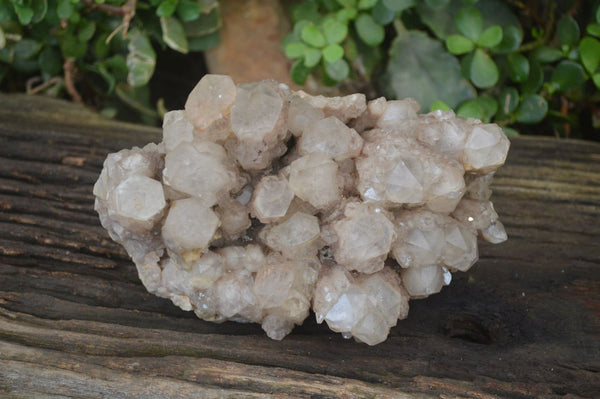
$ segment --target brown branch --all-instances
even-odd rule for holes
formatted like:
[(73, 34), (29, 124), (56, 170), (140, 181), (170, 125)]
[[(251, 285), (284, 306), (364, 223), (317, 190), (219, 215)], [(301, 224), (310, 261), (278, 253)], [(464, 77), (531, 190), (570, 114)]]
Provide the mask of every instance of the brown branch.
[(81, 104), (83, 101), (81, 96), (78, 92), (76, 88), (74, 82), (75, 68), (74, 59), (66, 59), (63, 66), (64, 70), (64, 75), (65, 85), (66, 89), (73, 101), (73, 102)]
[(131, 21), (135, 15), (136, 11), (137, 0), (128, 0), (123, 6), (119, 7), (102, 3), (103, 4), (96, 3), (92, 0), (82, 0), (82, 3), (86, 5), (89, 9), (93, 10), (97, 9), (110, 15), (118, 16), (122, 17), (122, 23), (111, 33), (107, 39), (107, 44), (119, 30), (123, 29), (123, 38), (125, 38), (127, 34)]
[(127, 11), (123, 8), (126, 6), (120, 7), (102, 3), (97, 3), (92, 0), (81, 0), (82, 3), (88, 7), (88, 9), (95, 10), (99, 10), (107, 14), (117, 16), (124, 16)]

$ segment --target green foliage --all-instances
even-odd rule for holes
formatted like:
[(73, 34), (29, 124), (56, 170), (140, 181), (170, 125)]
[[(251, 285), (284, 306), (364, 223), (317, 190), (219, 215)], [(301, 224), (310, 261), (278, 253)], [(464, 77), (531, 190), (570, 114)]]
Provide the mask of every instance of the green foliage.
[[(294, 32), (285, 41), (285, 52), (290, 59), (304, 60), (301, 69), (295, 65), (291, 75), (300, 85), (312, 74), (320, 76), (326, 84), (345, 83), (361, 87), (366, 82), (390, 98), (414, 97), (425, 111), (454, 109), (459, 116), (478, 118), (486, 122), (499, 123), (511, 137), (530, 124), (544, 124), (544, 129), (568, 135), (580, 124), (594, 128), (600, 128), (600, 119), (596, 111), (600, 106), (600, 0), (577, 3), (551, 1), (543, 8), (522, 1), (518, 9), (501, 0), (306, 0), (293, 9)], [(305, 29), (310, 35), (300, 35)]]
[[(100, 105), (100, 111), (106, 115), (115, 115), (122, 107), (129, 107), (139, 114), (143, 121), (154, 122), (158, 115), (150, 101), (150, 93), (147, 85), (154, 73), (156, 62), (156, 48), (170, 48), (178, 52), (202, 51), (218, 44), (218, 32), (221, 22), (217, 0), (115, 0), (0, 0), (0, 81), (32, 79), (39, 82), (39, 86), (27, 88), (30, 93), (43, 92), (54, 95), (66, 95), (67, 85), (66, 79), (74, 79), (73, 74), (77, 73), (79, 82), (85, 81), (83, 97)], [(72, 70), (67, 71), (65, 65), (71, 65)], [(135, 4), (135, 10), (130, 9), (130, 4)]]

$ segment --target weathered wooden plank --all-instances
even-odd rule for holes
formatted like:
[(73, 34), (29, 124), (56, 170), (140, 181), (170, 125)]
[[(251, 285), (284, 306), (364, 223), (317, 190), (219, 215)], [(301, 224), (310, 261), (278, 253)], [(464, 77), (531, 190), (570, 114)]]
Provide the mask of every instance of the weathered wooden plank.
[(310, 319), (281, 342), (270, 341), (257, 325), (207, 323), (146, 292), (125, 252), (106, 236), (93, 210), (92, 185), (108, 152), (159, 139), (159, 130), (108, 121), (72, 104), (32, 97), (0, 95), (0, 396), (12, 398), (105, 397), (161, 398), (198, 397), (313, 397), (473, 397), (600, 397), (600, 144), (538, 137), (515, 139), (506, 166), (500, 170), (494, 184), (494, 201), (511, 238), (500, 246), (481, 244), (481, 260), (470, 272), (454, 275), (455, 281), (436, 296), (412, 303), (409, 318), (398, 323), (387, 341), (373, 348), (344, 339)]

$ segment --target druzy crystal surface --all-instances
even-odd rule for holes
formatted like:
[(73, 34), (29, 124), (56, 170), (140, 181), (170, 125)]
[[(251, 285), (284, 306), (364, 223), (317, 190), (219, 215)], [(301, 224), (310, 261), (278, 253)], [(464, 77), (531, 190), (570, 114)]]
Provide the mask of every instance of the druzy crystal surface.
[(451, 281), (451, 273), (468, 270), (478, 259), (477, 236), (496, 244), (508, 238), (490, 199), (490, 184), (495, 170), (504, 163), (510, 143), (499, 126), (456, 117), (451, 111), (420, 114), (414, 100), (387, 101), (383, 98), (367, 102), (363, 94), (330, 98), (291, 91), (287, 86), (271, 81), (235, 85), (229, 76), (206, 75), (191, 92), (183, 110), (168, 112), (163, 121), (163, 142), (109, 154), (94, 190), (100, 220), (112, 238), (122, 244), (135, 262), (142, 282), (149, 291), (206, 320), (218, 322), (229, 320), (260, 323), (270, 338), (281, 339), (314, 312), (318, 323), (326, 322), (332, 330), (372, 346), (385, 340), (391, 327), (408, 315), (409, 300), (437, 293)]

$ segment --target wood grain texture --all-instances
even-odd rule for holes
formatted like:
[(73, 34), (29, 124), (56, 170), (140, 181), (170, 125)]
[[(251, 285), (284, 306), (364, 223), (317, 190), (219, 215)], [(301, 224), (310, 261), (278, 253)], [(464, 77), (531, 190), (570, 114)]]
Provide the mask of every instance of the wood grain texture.
[(5, 398), (364, 398), (462, 397), (473, 398), (600, 397), (600, 144), (543, 138), (514, 139), (508, 161), (495, 178), (493, 200), (511, 238), (499, 245), (480, 244), (480, 262), (467, 273), (455, 273), (453, 283), (436, 296), (412, 302), (410, 316), (393, 328), (387, 341), (374, 347), (345, 340), (310, 318), (281, 342), (269, 340), (257, 324), (207, 323), (146, 292), (124, 250), (107, 237), (93, 210), (92, 188), (107, 153), (159, 139), (159, 130), (107, 121), (74, 105), (35, 97), (0, 95), (0, 397)]

